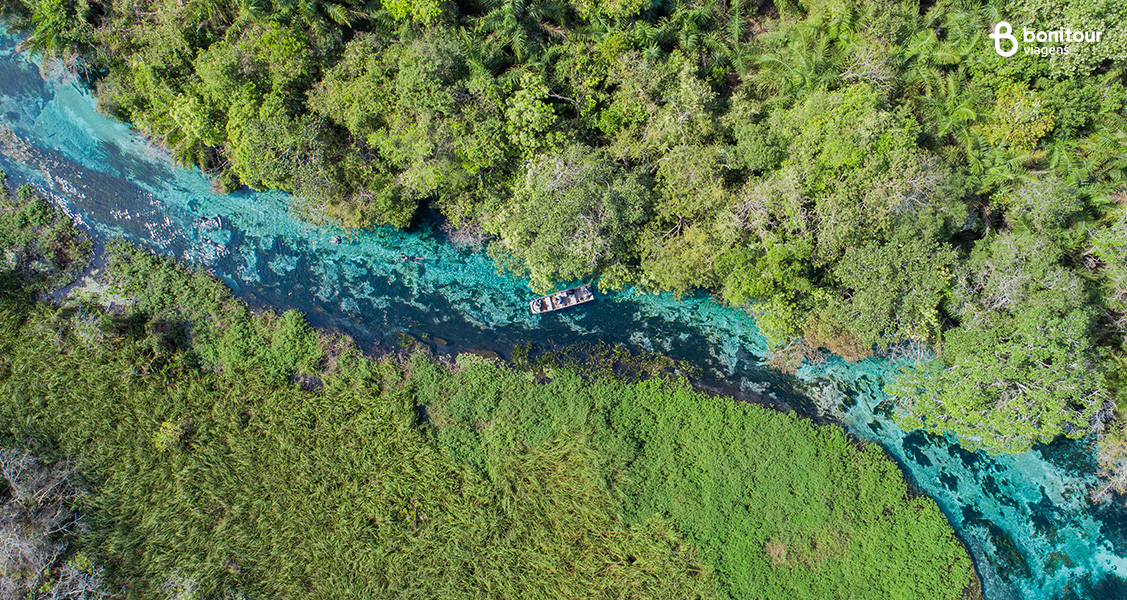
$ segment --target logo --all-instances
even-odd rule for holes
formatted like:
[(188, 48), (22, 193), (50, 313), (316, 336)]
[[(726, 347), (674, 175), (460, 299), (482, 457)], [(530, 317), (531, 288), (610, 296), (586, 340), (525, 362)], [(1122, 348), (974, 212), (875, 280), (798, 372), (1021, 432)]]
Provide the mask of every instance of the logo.
[[(997, 53), (1003, 57), (1010, 57), (1017, 53), (1018, 49), (1018, 41), (1016, 37), (1012, 35), (1013, 29), (1010, 23), (1002, 21), (995, 25), (993, 33), (988, 36), (994, 40), (994, 46)], [(1009, 41), (1011, 47), (1007, 50), (1003, 50), (1002, 45), (1003, 40)]]
[[(1068, 44), (1100, 44), (1103, 31), (1085, 31), (1062, 27), (1051, 30), (1033, 30), (1023, 27), (1021, 42), (1015, 37), (1013, 27), (1009, 22), (1001, 21), (994, 26), (993, 32), (987, 36), (994, 40), (995, 51), (1002, 57), (1010, 57), (1018, 53), (1020, 44), (1025, 43), (1025, 54), (1045, 57), (1055, 55), (1066, 55), (1074, 53)], [(1005, 49), (1003, 42), (1009, 42)]]

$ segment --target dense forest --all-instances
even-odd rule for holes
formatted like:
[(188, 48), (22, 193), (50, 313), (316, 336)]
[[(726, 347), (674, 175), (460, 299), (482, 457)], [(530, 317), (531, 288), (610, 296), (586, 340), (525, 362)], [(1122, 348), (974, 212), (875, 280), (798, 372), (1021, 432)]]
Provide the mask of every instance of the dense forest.
[[(443, 214), (458, 239), (484, 244), (501, 265), (528, 276), (538, 290), (563, 281), (597, 278), (600, 288), (631, 286), (684, 294), (705, 288), (735, 306), (746, 306), (779, 352), (799, 357), (823, 348), (852, 360), (907, 344), (933, 349), (941, 359), (909, 370), (890, 391), (903, 425), (956, 434), (968, 447), (1018, 452), (1059, 437), (1103, 433), (1108, 469), (1127, 469), (1123, 425), (1111, 421), (1121, 393), (1127, 313), (1127, 118), (1124, 111), (1127, 7), (1115, 0), (879, 1), (847, 0), (396, 0), (387, 2), (282, 0), (5, 0), (5, 13), (32, 53), (65, 61), (95, 84), (102, 108), (152, 135), (179, 160), (208, 172), (217, 186), (288, 189), (305, 216), (356, 227), (409, 225), (426, 206)], [(999, 56), (987, 35), (1001, 18), (1023, 27), (1104, 31), (1099, 44), (1076, 44), (1068, 54)]]
[(850, 440), (839, 428), (693, 391), (681, 380), (661, 376), (629, 382), (525, 360), (510, 366), (469, 354), (440, 360), (412, 348), (381, 358), (362, 357), (350, 339), (310, 328), (299, 313), (252, 313), (215, 279), (121, 242), (109, 244), (106, 266), (61, 306), (35, 301), (46, 282), (74, 275), (89, 255), (89, 244), (62, 214), (27, 191), (0, 197), (0, 242), (9, 262), (0, 265), (0, 567), (0, 597), (103, 600), (118, 598), (672, 598), (902, 598), (972, 600), (981, 594), (970, 559), (933, 500), (910, 491), (896, 465), (875, 446)]

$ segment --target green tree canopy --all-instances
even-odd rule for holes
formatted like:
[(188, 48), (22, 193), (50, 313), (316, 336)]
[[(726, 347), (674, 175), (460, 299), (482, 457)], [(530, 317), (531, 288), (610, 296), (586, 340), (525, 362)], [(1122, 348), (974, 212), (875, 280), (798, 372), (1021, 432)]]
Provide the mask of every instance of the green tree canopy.
[(968, 445), (1003, 452), (1021, 452), (1035, 443), (1046, 443), (1059, 435), (1080, 436), (1087, 430), (1089, 419), (1107, 399), (1094, 336), (1096, 313), (1087, 303), (1087, 291), (1083, 281), (1058, 263), (1062, 253), (1051, 242), (1026, 232), (1004, 233), (979, 243), (953, 291), (953, 307), (962, 325), (945, 333), (940, 361), (912, 369), (889, 389), (899, 400), (900, 420), (906, 426), (953, 432)]
[(534, 287), (547, 290), (556, 282), (591, 277), (600, 270), (616, 265), (628, 266), (637, 263), (634, 240), (648, 216), (652, 200), (645, 181), (640, 175), (627, 172), (605, 154), (572, 147), (557, 156), (542, 155), (534, 159), (515, 191), (515, 204), (494, 217), (490, 225), (507, 249), (516, 255), (528, 269)]

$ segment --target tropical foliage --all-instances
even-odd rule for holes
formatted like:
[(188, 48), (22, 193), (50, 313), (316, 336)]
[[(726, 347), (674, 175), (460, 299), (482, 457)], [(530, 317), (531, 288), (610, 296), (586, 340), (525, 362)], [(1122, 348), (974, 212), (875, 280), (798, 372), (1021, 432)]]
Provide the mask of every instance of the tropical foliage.
[[(281, 0), (27, 0), (3, 4), (12, 23), (28, 33), (26, 48), (45, 56), (80, 56), (95, 78), (103, 108), (162, 140), (174, 156), (211, 174), (218, 186), (290, 189), (306, 214), (352, 226), (409, 225), (421, 206), (436, 207), (455, 227), (491, 234), (491, 254), (545, 290), (562, 281), (598, 278), (601, 287), (637, 286), (686, 294), (702, 288), (755, 312), (772, 345), (793, 348), (797, 338), (855, 360), (908, 342), (932, 347), (938, 359), (894, 389), (901, 422), (955, 433), (971, 444), (1002, 452), (1103, 427), (1125, 345), (1121, 255), (1108, 254), (1127, 175), (1127, 39), (1119, 3), (1072, 0), (914, 0), (642, 1), (551, 0), (336, 2)], [(987, 35), (1002, 16), (1022, 25), (1061, 23), (1104, 32), (1103, 41), (1065, 54), (1000, 57)], [(1010, 435), (998, 428), (1016, 414), (1024, 415), (1023, 433)]]

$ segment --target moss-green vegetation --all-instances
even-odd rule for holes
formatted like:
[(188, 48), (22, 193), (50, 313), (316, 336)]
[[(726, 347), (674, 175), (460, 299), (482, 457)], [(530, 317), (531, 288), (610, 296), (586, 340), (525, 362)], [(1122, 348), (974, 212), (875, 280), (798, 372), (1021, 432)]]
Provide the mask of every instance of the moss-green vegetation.
[[(759, 407), (706, 396), (678, 383), (654, 378), (627, 386), (608, 379), (589, 381), (570, 371), (551, 370), (551, 382), (529, 386), (527, 372), (517, 372), (463, 354), (454, 377), (435, 367), (414, 368), (419, 401), (425, 403), (438, 440), (448, 454), (484, 473), (497, 472), (511, 447), (536, 446), (564, 436), (578, 436), (598, 452), (593, 455), (626, 523), (646, 523), (656, 515), (670, 520), (701, 548), (704, 560), (714, 567), (721, 598), (963, 598), (973, 586), (969, 559), (930, 498), (911, 497), (897, 468), (873, 445), (852, 443), (841, 430)], [(929, 565), (918, 574), (903, 576), (908, 565)]]
[[(964, 598), (978, 593), (971, 561), (932, 500), (910, 495), (895, 465), (875, 447), (851, 442), (839, 429), (692, 391), (681, 381), (587, 382), (569, 369), (551, 369), (543, 383), (529, 365), (519, 371), (467, 354), (449, 366), (417, 353), (406, 360), (363, 358), (349, 341), (312, 331), (299, 314), (252, 314), (213, 278), (180, 270), (169, 261), (117, 242), (107, 265), (110, 293), (132, 299), (129, 308), (109, 313), (94, 305), (55, 307), (36, 303), (9, 286), (0, 303), (0, 442), (28, 447), (43, 458), (72, 456), (89, 490), (72, 503), (91, 527), (70, 549), (105, 569), (104, 590), (124, 589), (127, 597), (494, 598)], [(39, 580), (97, 572), (66, 568), (72, 561), (57, 561)]]
[[(366, 2), (361, 0), (24, 0), (2, 3), (12, 23), (28, 32), (27, 48), (47, 56), (81, 56), (96, 71), (102, 108), (150, 132), (186, 164), (197, 165), (223, 184), (290, 189), (307, 214), (353, 226), (406, 225), (425, 201), (474, 239), (490, 236), (490, 253), (544, 289), (559, 281), (597, 276), (603, 288), (631, 284), (678, 293), (710, 287), (728, 302), (755, 310), (760, 328), (777, 348), (794, 348), (797, 338), (853, 359), (905, 342), (936, 348), (941, 362), (911, 374), (894, 390), (903, 424), (954, 433), (969, 444), (997, 451), (1018, 451), (1060, 435), (1078, 436), (1107, 422), (1111, 394), (1104, 376), (1124, 351), (1123, 271), (1120, 191), (1127, 174), (1126, 13), (1113, 0), (895, 0), (668, 1), (484, 0)], [(1066, 55), (1000, 57), (987, 36), (999, 17), (1023, 25), (1105, 31), (1100, 44), (1077, 45)]]
[(161, 597), (161, 586), (183, 579), (208, 598), (228, 592), (265, 597), (355, 598), (398, 597), (570, 597), (690, 598), (711, 596), (712, 579), (693, 549), (661, 518), (630, 526), (615, 518), (589, 449), (563, 442), (511, 453), (493, 480), (470, 473), (442, 454), (417, 425), (414, 398), (402, 369), (390, 363), (361, 365), (346, 376), (328, 377), (318, 394), (278, 385), (267, 375), (172, 372), (165, 366), (153, 368), (153, 345), (126, 337), (108, 348), (86, 349), (69, 337), (65, 353), (50, 341), (58, 314), (16, 313), (6, 306), (4, 338), (6, 363), (0, 388), (6, 399), (2, 415), (6, 432), (17, 440), (38, 439), (79, 458), (95, 489), (83, 503), (94, 526), (84, 548), (104, 561), (113, 581), (131, 590), (131, 597)]

